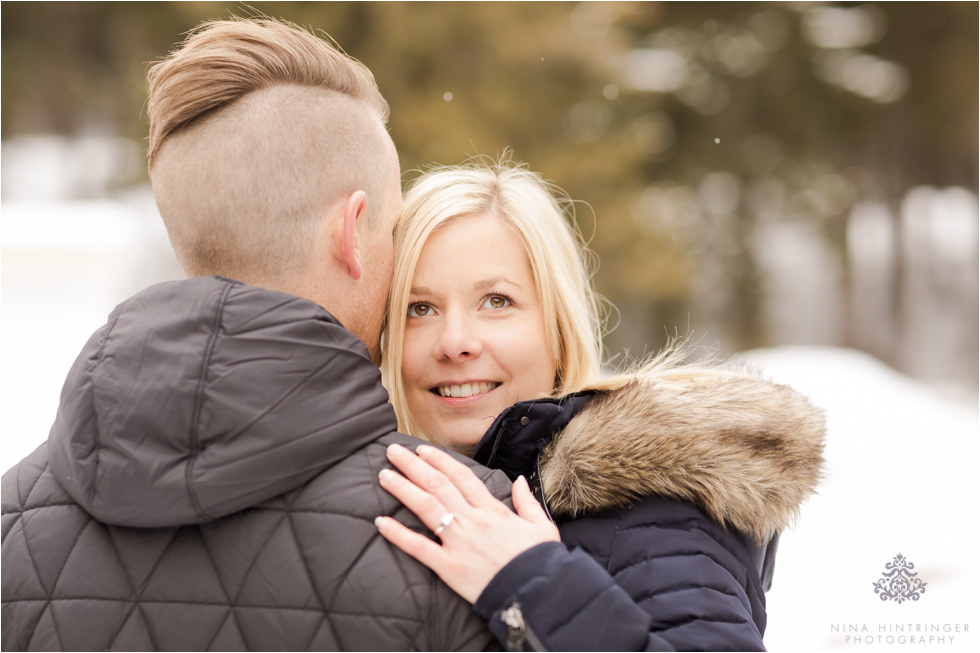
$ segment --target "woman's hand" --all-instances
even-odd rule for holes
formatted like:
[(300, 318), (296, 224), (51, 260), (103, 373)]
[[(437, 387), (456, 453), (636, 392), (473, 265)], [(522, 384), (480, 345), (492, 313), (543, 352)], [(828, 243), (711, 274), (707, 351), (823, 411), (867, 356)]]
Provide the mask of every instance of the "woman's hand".
[(526, 480), (522, 476), (513, 484), (512, 498), (516, 513), (494, 497), (473, 472), (444, 452), (428, 445), (419, 445), (417, 456), (403, 446), (393, 444), (388, 447), (387, 457), (405, 476), (383, 469), (379, 477), (382, 487), (398, 499), (442, 539), (441, 545), (409, 529), (390, 517), (378, 517), (375, 524), (383, 537), (403, 551), (431, 569), (450, 587), (468, 601), (474, 603), (498, 571), (519, 554), (540, 543), (560, 540), (558, 529), (549, 519), (531, 492)]

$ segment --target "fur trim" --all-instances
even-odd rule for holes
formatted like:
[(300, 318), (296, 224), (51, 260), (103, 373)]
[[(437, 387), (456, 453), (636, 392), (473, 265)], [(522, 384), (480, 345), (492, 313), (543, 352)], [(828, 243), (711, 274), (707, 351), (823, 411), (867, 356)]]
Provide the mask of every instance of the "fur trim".
[(696, 375), (688, 379), (641, 377), (620, 389), (599, 393), (552, 442), (542, 455), (542, 485), (553, 516), (572, 517), (606, 508), (626, 506), (637, 498), (654, 495), (669, 496), (693, 502), (715, 521), (753, 536), (762, 543), (796, 519), (802, 502), (815, 491), (822, 473), (825, 426), (823, 413), (792, 388), (767, 382), (749, 374), (718, 370), (716, 374)]

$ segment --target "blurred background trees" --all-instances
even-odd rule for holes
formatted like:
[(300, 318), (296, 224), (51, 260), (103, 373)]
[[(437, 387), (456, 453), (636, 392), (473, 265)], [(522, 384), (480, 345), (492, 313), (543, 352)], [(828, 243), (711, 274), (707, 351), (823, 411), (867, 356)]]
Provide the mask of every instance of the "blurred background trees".
[[(858, 347), (917, 377), (976, 393), (978, 365), (978, 70), (978, 4), (963, 2), (841, 3), (521, 2), (517, 3), (333, 2), (198, 2), (22, 2), (2, 4), (2, 136), (4, 201), (38, 191), (70, 198), (105, 196), (145, 186), (145, 73), (149, 63), (165, 55), (182, 33), (204, 20), (262, 12), (328, 33), (350, 54), (370, 66), (392, 108), (391, 129), (408, 181), (419, 168), (508, 151), (576, 199), (576, 219), (600, 260), (596, 285), (618, 308), (607, 341), (609, 352), (655, 352), (668, 336), (688, 334), (723, 353), (777, 344), (826, 344)], [(45, 148), (75, 182), (45, 182), (31, 164)]]

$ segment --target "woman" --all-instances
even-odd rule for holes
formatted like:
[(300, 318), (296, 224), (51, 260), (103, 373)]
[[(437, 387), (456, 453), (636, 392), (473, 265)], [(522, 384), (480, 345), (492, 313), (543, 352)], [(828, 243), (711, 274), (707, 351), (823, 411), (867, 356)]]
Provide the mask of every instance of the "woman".
[[(798, 393), (735, 370), (680, 365), (670, 352), (636, 371), (599, 381), (600, 322), (582, 247), (553, 194), (536, 176), (514, 165), (479, 165), (434, 170), (420, 177), (408, 193), (396, 236), (396, 257), (382, 368), (402, 430), (507, 472), (514, 480), (515, 513), (491, 497), (470, 472), (434, 447), (419, 447), (419, 455), (393, 447), (388, 457), (405, 475), (382, 473), (381, 483), (439, 536), (439, 544), (385, 517), (377, 522), (383, 536), (431, 568), (480, 612), (501, 641), (511, 649), (592, 650), (761, 650), (766, 618), (764, 592), (770, 582), (777, 533), (791, 520), (820, 477), (823, 419)], [(558, 526), (539, 509), (526, 478)]]

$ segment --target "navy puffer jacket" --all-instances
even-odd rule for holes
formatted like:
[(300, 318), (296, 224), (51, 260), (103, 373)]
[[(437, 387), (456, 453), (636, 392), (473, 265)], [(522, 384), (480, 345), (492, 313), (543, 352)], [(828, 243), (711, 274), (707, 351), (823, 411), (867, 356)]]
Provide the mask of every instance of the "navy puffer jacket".
[(512, 478), (525, 474), (559, 526), (562, 542), (541, 544), (519, 556), (500, 571), (474, 605), (509, 650), (762, 650), (766, 624), (765, 591), (771, 583), (777, 535), (796, 515), (802, 501), (814, 491), (821, 474), (824, 425), (822, 414), (791, 388), (768, 383), (746, 373), (721, 371), (689, 378), (650, 375), (616, 391), (577, 394), (562, 399), (521, 402), (501, 414), (478, 447), (476, 461), (504, 470)]

